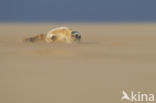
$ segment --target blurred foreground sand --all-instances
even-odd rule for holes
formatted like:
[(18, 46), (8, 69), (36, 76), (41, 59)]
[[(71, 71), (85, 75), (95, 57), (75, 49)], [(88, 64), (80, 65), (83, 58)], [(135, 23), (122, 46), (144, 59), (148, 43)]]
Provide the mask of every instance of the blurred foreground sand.
[[(121, 103), (120, 99), (122, 95), (122, 89), (128, 92), (132, 90), (148, 93), (156, 93), (156, 24), (0, 24), (0, 103)], [(68, 26), (74, 28), (82, 33), (82, 42), (79, 44), (74, 44), (70, 45), (66, 44), (57, 44), (35, 43), (22, 43), (21, 40), (27, 37), (35, 35), (47, 31), (56, 26)]]

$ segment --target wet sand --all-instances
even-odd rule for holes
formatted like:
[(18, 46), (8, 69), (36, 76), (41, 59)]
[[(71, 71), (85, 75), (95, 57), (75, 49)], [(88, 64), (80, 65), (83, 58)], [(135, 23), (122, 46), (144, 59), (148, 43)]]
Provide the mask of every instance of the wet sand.
[[(82, 23), (74, 24), (58, 24), (54, 23), (48, 24), (8, 24), (0, 24), (0, 103), (121, 103), (122, 90), (129, 92), (133, 90), (133, 91), (145, 93), (156, 93), (156, 24), (112, 24), (80, 24)], [(23, 43), (20, 41), (27, 37), (33, 36), (40, 33), (44, 33), (56, 26), (68, 26), (81, 32), (82, 34), (82, 39), (81, 43), (69, 45), (70, 44), (63, 44), (29, 43)]]

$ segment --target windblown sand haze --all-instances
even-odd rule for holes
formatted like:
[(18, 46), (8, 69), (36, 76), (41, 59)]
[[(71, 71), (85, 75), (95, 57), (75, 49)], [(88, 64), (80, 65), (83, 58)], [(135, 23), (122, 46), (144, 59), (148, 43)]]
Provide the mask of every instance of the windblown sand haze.
[[(92, 23), (85, 24), (81, 23), (65, 24), (54, 23), (48, 24), (8, 24), (10, 23), (2, 24), (1, 22), (0, 27), (0, 103), (121, 103), (122, 91), (137, 91), (149, 93), (156, 93), (156, 30), (156, 24), (141, 23), (135, 24), (131, 23), (115, 24), (111, 23), (105, 24)], [(37, 34), (44, 33), (57, 26), (65, 26), (76, 29), (82, 33), (82, 41), (79, 43), (70, 44), (58, 43), (26, 43), (20, 42), (25, 38), (33, 36)]]

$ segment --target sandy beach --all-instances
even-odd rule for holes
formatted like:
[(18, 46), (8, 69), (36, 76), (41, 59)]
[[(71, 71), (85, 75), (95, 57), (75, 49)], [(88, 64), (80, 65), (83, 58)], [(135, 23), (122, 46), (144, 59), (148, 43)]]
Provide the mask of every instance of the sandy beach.
[[(122, 91), (124, 90), (128, 92), (133, 90), (148, 93), (156, 93), (156, 24), (140, 23), (141, 24), (125, 23), (121, 24), (109, 23), (100, 24), (96, 23), (87, 23), (89, 24), (77, 23), (70, 24), (64, 23), (37, 24), (7, 23), (1, 23), (0, 26), (0, 103), (121, 103)], [(59, 26), (67, 26), (82, 32), (82, 39), (81, 43), (77, 44), (37, 43), (24, 43), (21, 41), (25, 38), (49, 31), (52, 28)]]

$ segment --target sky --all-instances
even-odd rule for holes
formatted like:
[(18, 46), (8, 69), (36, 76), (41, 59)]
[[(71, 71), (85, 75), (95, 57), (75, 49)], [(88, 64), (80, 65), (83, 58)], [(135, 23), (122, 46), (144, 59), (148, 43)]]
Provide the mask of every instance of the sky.
[(20, 22), (70, 22), (121, 22), (119, 21), (127, 22), (152, 22), (156, 21), (156, 0), (0, 0), (0, 22), (19, 21)]

